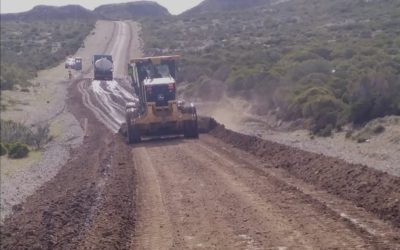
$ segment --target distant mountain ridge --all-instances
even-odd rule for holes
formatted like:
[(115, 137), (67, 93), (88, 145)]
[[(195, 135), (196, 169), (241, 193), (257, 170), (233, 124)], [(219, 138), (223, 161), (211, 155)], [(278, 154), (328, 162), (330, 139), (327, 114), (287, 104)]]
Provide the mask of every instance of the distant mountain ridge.
[(115, 4), (109, 4), (100, 6), (94, 9), (94, 13), (96, 13), (99, 17), (109, 19), (131, 19), (143, 17), (158, 17), (167, 16), (171, 15), (168, 10), (164, 7), (155, 2), (149, 1), (138, 1), (134, 2)]
[(153, 1), (138, 1), (136, 2), (132, 2), (117, 4), (112, 4), (102, 5), (98, 7), (93, 11), (85, 8), (79, 5), (68, 5), (59, 7), (55, 6), (39, 5), (28, 11), (19, 13), (1, 14), (1, 21), (16, 20), (22, 21), (43, 20), (59, 20), (75, 18), (76, 19), (108, 19), (113, 20), (128, 19), (132, 19), (144, 17), (158, 17), (171, 15), (166, 8)]
[(201, 14), (209, 12), (215, 12), (232, 11), (246, 9), (264, 5), (271, 3), (271, 0), (205, 0), (196, 6), (191, 9), (190, 9), (183, 13), (181, 14), (184, 15)]
[(53, 6), (40, 5), (33, 8), (33, 9), (25, 12), (19, 13), (5, 14), (1, 14), (1, 21), (10, 20), (16, 20), (25, 21), (36, 20), (59, 19), (65, 19), (72, 18), (85, 19), (96, 18), (95, 14), (91, 11), (79, 5), (68, 5), (59, 7)]

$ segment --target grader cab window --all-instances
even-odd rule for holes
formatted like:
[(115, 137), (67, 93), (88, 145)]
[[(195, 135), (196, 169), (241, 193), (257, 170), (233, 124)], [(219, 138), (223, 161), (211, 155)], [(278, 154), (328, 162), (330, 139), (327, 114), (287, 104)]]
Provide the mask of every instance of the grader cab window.
[(166, 60), (158, 64), (154, 64), (150, 61), (151, 62), (145, 62), (137, 63), (138, 74), (139, 76), (139, 81), (142, 81), (147, 78), (160, 78), (171, 77), (175, 79), (176, 72), (176, 68), (175, 61), (170, 60)]

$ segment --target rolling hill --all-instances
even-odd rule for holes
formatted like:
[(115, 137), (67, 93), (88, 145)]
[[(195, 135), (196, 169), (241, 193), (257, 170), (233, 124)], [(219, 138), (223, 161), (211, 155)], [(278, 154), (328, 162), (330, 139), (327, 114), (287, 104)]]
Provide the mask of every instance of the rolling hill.
[(211, 12), (232, 11), (241, 10), (255, 7), (265, 5), (271, 2), (270, 0), (205, 0), (198, 5), (191, 9), (183, 13), (182, 15), (189, 15), (207, 13)]
[(136, 1), (138, 2), (133, 2), (117, 4), (112, 4), (102, 5), (91, 11), (79, 5), (68, 5), (59, 7), (53, 6), (39, 5), (28, 11), (19, 13), (1, 14), (1, 21), (14, 21), (53, 20), (76, 19), (107, 19), (111, 20), (134, 19), (145, 17), (156, 17), (169, 16), (171, 15), (166, 8), (152, 1)]
[(93, 12), (79, 5), (68, 5), (59, 7), (53, 6), (40, 5), (33, 8), (33, 9), (26, 12), (9, 14), (1, 14), (1, 21), (15, 20), (24, 21), (36, 20), (67, 19), (71, 18), (84, 19), (92, 19), (96, 17)]
[(103, 5), (98, 7), (93, 11), (99, 16), (97, 17), (114, 20), (123, 19), (134, 19), (144, 17), (154, 17), (169, 16), (170, 14), (166, 8), (160, 5), (155, 2), (147, 1), (140, 1), (136, 2), (133, 2), (117, 4), (113, 4)]

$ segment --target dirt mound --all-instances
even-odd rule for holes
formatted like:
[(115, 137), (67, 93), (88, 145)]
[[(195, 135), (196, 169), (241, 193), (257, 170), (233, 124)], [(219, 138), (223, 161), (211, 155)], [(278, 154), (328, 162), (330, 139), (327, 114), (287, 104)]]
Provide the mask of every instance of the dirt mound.
[(214, 128), (210, 127), (210, 134), (219, 139), (238, 148), (246, 151), (264, 159), (272, 167), (283, 168), (295, 176), (320, 188), (351, 201), (357, 205), (375, 214), (381, 218), (390, 222), (400, 228), (400, 178), (367, 167), (362, 165), (351, 164), (341, 160), (319, 154), (312, 153), (273, 142), (264, 140), (257, 137), (241, 134), (227, 129), (223, 126), (214, 124)]
[(217, 123), (213, 118), (205, 116), (199, 116), (198, 119), (198, 127), (199, 133), (207, 133), (211, 130), (215, 128), (217, 125)]
[[(199, 133), (208, 133), (209, 131), (217, 126), (217, 124), (215, 120), (213, 118), (204, 116), (199, 116), (198, 119), (198, 129)], [(122, 123), (120, 128), (118, 131), (118, 133), (124, 137), (128, 136), (127, 135), (127, 125), (126, 123)]]

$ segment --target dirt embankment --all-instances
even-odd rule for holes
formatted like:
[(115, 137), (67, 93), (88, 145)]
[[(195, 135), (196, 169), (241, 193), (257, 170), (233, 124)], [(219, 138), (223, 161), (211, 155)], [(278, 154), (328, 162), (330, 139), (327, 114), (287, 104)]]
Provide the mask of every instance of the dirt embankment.
[(214, 121), (210, 121), (210, 126), (211, 130), (209, 133), (215, 137), (242, 150), (246, 151), (263, 159), (267, 162), (270, 167), (283, 168), (296, 177), (334, 194), (344, 198), (353, 202), (357, 205), (375, 214), (382, 219), (386, 220), (400, 228), (400, 177), (392, 176), (386, 173), (361, 165), (351, 164), (339, 159), (305, 151), (292, 147), (261, 139), (257, 137), (241, 134), (227, 129)]
[(86, 128), (86, 135), (83, 145), (71, 153), (71, 157), (67, 164), (62, 168), (54, 178), (41, 187), (23, 203), (14, 209), (14, 214), (6, 219), (1, 228), (1, 249), (110, 249), (114, 248), (123, 249), (130, 244), (129, 240), (135, 225), (136, 188), (135, 171), (130, 154), (130, 149), (120, 137), (112, 133), (100, 123), (89, 109), (83, 108), (82, 100), (75, 83), (70, 87), (70, 98), (68, 102), (68, 109), (79, 121), (87, 121), (81, 126)]

